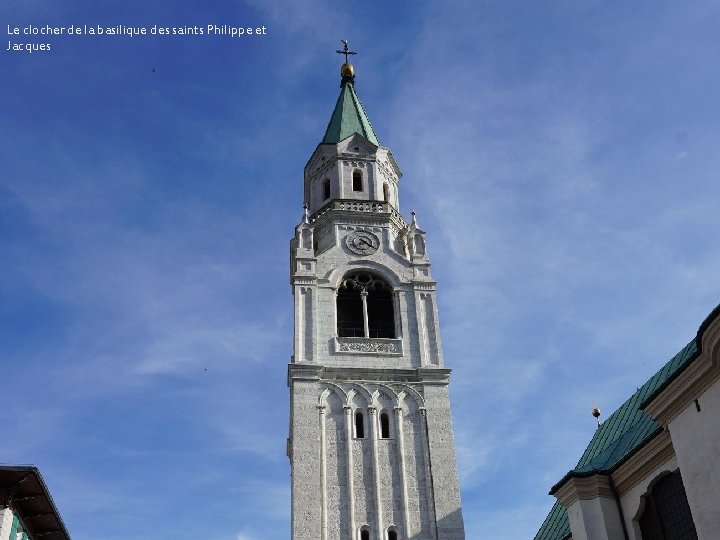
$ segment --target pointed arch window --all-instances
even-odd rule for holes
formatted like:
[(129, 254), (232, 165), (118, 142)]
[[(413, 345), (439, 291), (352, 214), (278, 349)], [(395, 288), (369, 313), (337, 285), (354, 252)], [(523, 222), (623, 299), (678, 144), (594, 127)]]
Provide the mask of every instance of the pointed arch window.
[(387, 183), (384, 183), (383, 186), (383, 198), (384, 202), (388, 203), (389, 201), (389, 188)]
[(329, 199), (331, 195), (331, 191), (330, 180), (331, 179), (327, 178), (323, 181), (323, 201)]
[(394, 526), (387, 529), (387, 540), (398, 540), (398, 533)]
[(370, 531), (368, 526), (364, 526), (360, 528), (359, 535), (359, 540), (370, 540)]
[(380, 278), (367, 272), (357, 272), (348, 275), (341, 283), (337, 293), (337, 331), (339, 337), (391, 338), (395, 338), (395, 327), (393, 297), (393, 291), (391, 286)]
[(680, 472), (675, 472), (661, 478), (654, 486), (651, 491), (645, 498), (645, 507), (639, 521), (641, 532), (643, 539), (661, 540), (697, 540), (697, 535)]
[(355, 169), (352, 174), (352, 187), (353, 191), (358, 192), (363, 191), (363, 184), (362, 173), (359, 169)]

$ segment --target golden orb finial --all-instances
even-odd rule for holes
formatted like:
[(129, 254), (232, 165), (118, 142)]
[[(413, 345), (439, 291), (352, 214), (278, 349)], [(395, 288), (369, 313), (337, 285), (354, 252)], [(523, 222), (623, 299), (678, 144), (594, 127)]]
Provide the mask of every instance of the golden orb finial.
[(346, 77), (350, 78), (354, 77), (354, 67), (351, 63), (345, 62), (341, 67), (340, 71), (341, 75), (344, 79)]

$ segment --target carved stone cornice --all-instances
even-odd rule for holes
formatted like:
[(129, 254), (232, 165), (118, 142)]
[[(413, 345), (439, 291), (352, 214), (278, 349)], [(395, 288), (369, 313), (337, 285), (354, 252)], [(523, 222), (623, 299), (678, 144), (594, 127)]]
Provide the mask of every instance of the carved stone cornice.
[(288, 386), (293, 381), (355, 381), (432, 384), (447, 385), (451, 374), (451, 369), (445, 368), (429, 368), (407, 369), (359, 367), (327, 367), (313, 363), (290, 363), (288, 367)]
[(668, 431), (662, 431), (656, 436), (644, 445), (626, 461), (617, 468), (612, 474), (612, 478), (618, 490), (621, 495), (630, 490), (660, 467), (664, 463), (673, 457), (675, 454), (670, 435)]
[(720, 307), (717, 307), (702, 324), (696, 337), (699, 353), (698, 357), (693, 360), (660, 392), (644, 405), (644, 409), (651, 417), (665, 426), (704, 392), (720, 379)]
[(645, 412), (662, 425), (666, 426), (704, 392), (720, 379), (720, 366), (712, 362), (710, 356), (706, 354), (702, 354), (693, 361), (665, 388), (644, 407)]
[(594, 474), (586, 477), (570, 477), (560, 488), (555, 491), (554, 495), (566, 509), (579, 500), (590, 500), (602, 497), (614, 499), (614, 497), (609, 477), (604, 474)]

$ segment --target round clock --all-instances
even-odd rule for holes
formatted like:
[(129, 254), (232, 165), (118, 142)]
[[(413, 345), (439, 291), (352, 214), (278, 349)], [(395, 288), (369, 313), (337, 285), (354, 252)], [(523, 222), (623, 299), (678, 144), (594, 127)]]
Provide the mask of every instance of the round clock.
[(380, 242), (378, 237), (373, 233), (366, 231), (356, 231), (347, 235), (345, 241), (349, 250), (358, 255), (369, 255), (377, 251)]

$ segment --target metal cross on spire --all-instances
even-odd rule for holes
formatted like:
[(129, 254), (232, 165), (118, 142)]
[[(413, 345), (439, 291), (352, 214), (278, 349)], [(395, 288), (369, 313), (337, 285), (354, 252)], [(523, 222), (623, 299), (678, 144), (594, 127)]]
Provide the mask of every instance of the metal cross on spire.
[(348, 55), (353, 55), (357, 54), (356, 52), (349, 50), (348, 44), (348, 40), (344, 39), (340, 41), (344, 44), (344, 49), (342, 50), (337, 50), (336, 53), (345, 55), (345, 63), (348, 63)]

